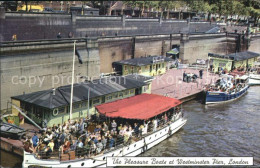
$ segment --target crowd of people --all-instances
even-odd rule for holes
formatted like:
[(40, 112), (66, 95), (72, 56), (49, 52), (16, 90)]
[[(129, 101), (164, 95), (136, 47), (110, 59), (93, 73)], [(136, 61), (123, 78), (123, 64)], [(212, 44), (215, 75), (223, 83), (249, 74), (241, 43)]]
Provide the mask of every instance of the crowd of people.
[(156, 131), (158, 127), (162, 126), (166, 124), (171, 120), (177, 120), (176, 116), (180, 113), (180, 109), (178, 106), (176, 109), (166, 113), (162, 114), (151, 120), (135, 122), (137, 120), (130, 120), (123, 123), (122, 120), (112, 120), (112, 122), (101, 121), (96, 119), (95, 120), (86, 118), (81, 118), (78, 122), (78, 120), (73, 121), (69, 120), (63, 124), (54, 125), (48, 128), (40, 134), (35, 133), (32, 137), (27, 137), (24, 143), (24, 147), (25, 151), (35, 154), (42, 158), (49, 158), (56, 154), (56, 155), (69, 153), (71, 151), (76, 151), (76, 156), (81, 157), (88, 157), (99, 154), (114, 148), (120, 145), (126, 145), (130, 144), (134, 141), (139, 139), (151, 132)]

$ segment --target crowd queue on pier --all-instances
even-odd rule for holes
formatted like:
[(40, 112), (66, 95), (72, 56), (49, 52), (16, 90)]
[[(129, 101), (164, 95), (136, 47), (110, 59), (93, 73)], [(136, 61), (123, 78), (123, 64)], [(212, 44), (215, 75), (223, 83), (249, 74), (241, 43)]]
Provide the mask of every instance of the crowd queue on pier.
[(26, 140), (24, 142), (24, 148), (26, 152), (35, 153), (39, 157), (43, 159), (45, 158), (49, 158), (55, 155), (58, 156), (61, 154), (65, 154), (71, 151), (75, 151), (77, 157), (89, 157), (97, 155), (107, 151), (121, 145), (128, 145), (135, 141), (152, 132), (154, 132), (159, 128), (170, 123), (170, 122), (178, 119), (183, 113), (180, 112), (180, 107), (176, 107), (150, 120), (145, 121), (117, 119), (118, 120), (107, 121), (108, 118), (101, 117), (103, 116), (98, 117), (94, 115), (89, 119), (88, 117), (82, 118), (73, 121), (69, 119), (68, 121), (63, 124), (54, 125), (51, 127), (45, 129), (39, 134), (35, 133), (32, 137), (26, 137)]

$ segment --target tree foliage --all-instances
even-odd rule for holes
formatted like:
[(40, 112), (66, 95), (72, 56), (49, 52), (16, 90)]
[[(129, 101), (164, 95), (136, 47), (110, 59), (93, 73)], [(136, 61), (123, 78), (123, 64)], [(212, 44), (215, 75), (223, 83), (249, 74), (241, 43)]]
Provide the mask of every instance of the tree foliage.
[(260, 15), (260, 0), (188, 0), (166, 1), (137, 1), (133, 0), (131, 1), (124, 1), (125, 4), (129, 5), (133, 8), (137, 7), (138, 8), (139, 8), (142, 14), (145, 9), (149, 11), (152, 8), (159, 12), (162, 12), (167, 11), (167, 17), (168, 19), (170, 9), (171, 10), (173, 10), (186, 6), (188, 7), (189, 11), (196, 12), (196, 13), (200, 12), (209, 14), (209, 16), (212, 14), (217, 14), (220, 18), (223, 16), (227, 17), (236, 15), (254, 19), (255, 24), (259, 21)]

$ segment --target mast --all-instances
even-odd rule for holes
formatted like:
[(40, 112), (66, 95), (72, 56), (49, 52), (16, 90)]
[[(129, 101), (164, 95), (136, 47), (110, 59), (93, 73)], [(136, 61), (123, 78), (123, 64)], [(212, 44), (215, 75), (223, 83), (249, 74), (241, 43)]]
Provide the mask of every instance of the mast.
[(74, 78), (74, 70), (75, 66), (74, 68), (75, 58), (75, 50), (76, 40), (74, 40), (74, 44), (73, 57), (72, 73), (72, 75), (71, 87), (71, 91), (70, 106), (70, 117), (68, 118), (72, 119), (72, 108), (73, 96), (73, 92)]

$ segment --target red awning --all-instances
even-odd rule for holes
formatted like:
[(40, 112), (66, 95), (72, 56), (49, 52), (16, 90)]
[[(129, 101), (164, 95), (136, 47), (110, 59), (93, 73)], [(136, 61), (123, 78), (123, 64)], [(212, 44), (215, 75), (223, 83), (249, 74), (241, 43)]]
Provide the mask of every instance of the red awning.
[(95, 106), (99, 113), (103, 114), (108, 117), (117, 118), (117, 117), (129, 119), (137, 119), (146, 120), (164, 112), (182, 103), (181, 102), (181, 101), (177, 99), (166, 97), (160, 95), (150, 94), (143, 94), (139, 95), (123, 99), (112, 102), (99, 105)]

